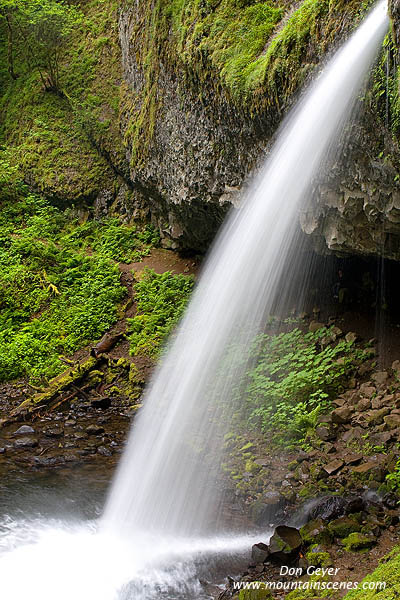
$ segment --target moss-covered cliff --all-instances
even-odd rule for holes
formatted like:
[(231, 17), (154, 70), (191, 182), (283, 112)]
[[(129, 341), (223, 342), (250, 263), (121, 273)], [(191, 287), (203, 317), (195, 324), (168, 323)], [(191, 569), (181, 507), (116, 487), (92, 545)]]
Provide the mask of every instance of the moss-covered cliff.
[[(2, 71), (1, 126), (3, 141), (28, 184), (50, 197), (67, 203), (95, 202), (96, 210), (113, 210), (153, 220), (160, 230), (166, 246), (205, 251), (230, 205), (235, 204), (244, 181), (264, 156), (274, 132), (304, 83), (310, 79), (329, 52), (354, 29), (372, 2), (356, 0), (253, 1), (239, 0), (139, 0), (135, 1), (89, 0), (81, 4), (85, 17), (73, 34), (61, 60), (62, 96), (44, 90), (39, 74), (16, 67), (18, 77), (15, 81)], [(315, 237), (321, 250), (327, 246), (338, 251), (376, 253), (384, 247), (387, 255), (398, 258), (399, 201), (397, 52), (388, 41), (364, 102), (365, 116), (361, 124), (354, 128), (346, 157), (317, 190), (310, 210), (302, 218), (303, 229)], [(3, 22), (4, 56), (7, 33)]]

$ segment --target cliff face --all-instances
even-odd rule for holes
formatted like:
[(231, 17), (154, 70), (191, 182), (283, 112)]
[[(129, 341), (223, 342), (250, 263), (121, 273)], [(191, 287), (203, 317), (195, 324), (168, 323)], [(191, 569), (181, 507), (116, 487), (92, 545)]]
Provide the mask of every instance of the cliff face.
[[(266, 0), (262, 2), (255, 0), (123, 0), (88, 0), (81, 5), (87, 17), (82, 30), (76, 33), (62, 65), (62, 76), (68, 102), (43, 91), (36, 75), (21, 76), (4, 91), (0, 105), (3, 136), (26, 181), (34, 188), (65, 203), (95, 202), (97, 215), (113, 211), (151, 220), (160, 228), (164, 246), (202, 252), (207, 249), (229, 208), (239, 202), (241, 189), (267, 153), (280, 122), (295, 101), (301, 87), (309, 81), (327, 55), (353, 30), (372, 3), (361, 0)], [(380, 253), (400, 260), (399, 226), (400, 220), (400, 154), (397, 142), (400, 132), (400, 105), (397, 74), (400, 21), (399, 1), (392, 0), (393, 38), (385, 46), (363, 103), (364, 115), (352, 129), (344, 155), (316, 185), (308, 209), (300, 216), (301, 225), (320, 251), (372, 254)]]
[[(240, 56), (240, 39), (236, 38), (238, 20), (245, 21), (250, 9), (262, 6), (272, 9), (272, 3), (231, 2), (232, 19), (228, 13), (228, 0), (195, 14), (194, 2), (185, 3), (176, 13), (163, 12), (163, 2), (152, 4), (145, 0), (140, 0), (120, 10), (119, 23), (123, 71), (127, 87), (123, 124), (132, 180), (139, 180), (148, 192), (144, 194), (136, 193), (129, 209), (149, 208), (162, 233), (165, 245), (202, 251), (207, 247), (230, 205), (238, 202), (242, 185), (265, 155), (280, 120), (295, 99), (297, 90), (336, 43), (348, 34), (361, 14), (361, 2), (331, 3), (306, 1), (298, 5), (279, 4), (279, 14), (263, 13), (264, 22), (269, 20), (270, 28), (261, 48), (254, 48), (244, 56)], [(397, 93), (386, 101), (381, 98), (388, 86), (397, 87), (394, 48), (387, 47), (390, 82), (381, 76), (386, 64), (382, 58), (364, 102), (364, 116), (351, 132), (345, 153), (325, 178), (316, 184), (309, 208), (302, 214), (300, 220), (303, 230), (312, 236), (317, 250), (369, 254), (383, 253), (389, 257), (400, 259), (400, 218), (399, 155), (396, 138), (389, 130), (397, 116)], [(141, 120), (142, 133), (138, 135), (135, 125)], [(246, 32), (243, 28), (243, 45), (247, 45)], [(150, 108), (148, 94), (153, 94)]]

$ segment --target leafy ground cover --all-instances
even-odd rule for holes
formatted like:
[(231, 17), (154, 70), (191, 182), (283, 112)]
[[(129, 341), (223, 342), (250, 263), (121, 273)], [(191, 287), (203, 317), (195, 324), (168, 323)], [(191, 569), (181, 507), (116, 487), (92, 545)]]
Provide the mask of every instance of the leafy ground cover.
[(65, 368), (59, 356), (71, 354), (88, 343), (99, 338), (117, 319), (117, 306), (127, 292), (120, 282), (120, 274), (116, 261), (139, 261), (159, 239), (150, 226), (140, 230), (133, 225), (125, 225), (112, 218), (98, 222), (91, 220), (79, 222), (72, 211), (62, 211), (41, 197), (27, 193), (23, 198), (4, 201), (0, 213), (0, 381), (26, 377), (35, 382), (54, 376)]
[(134, 318), (129, 319), (129, 335), (131, 347), (131, 354), (135, 355), (139, 353), (154, 357), (158, 355), (163, 342), (168, 336), (179, 320), (187, 304), (194, 285), (194, 280), (192, 276), (180, 275), (174, 275), (169, 271), (159, 275), (153, 269), (145, 269), (135, 287), (135, 299), (137, 303), (137, 313)]
[(249, 419), (255, 427), (265, 432), (274, 432), (275, 440), (282, 443), (290, 441), (297, 444), (305, 441), (308, 433), (312, 431), (317, 424), (319, 415), (329, 409), (331, 399), (340, 392), (346, 382), (360, 363), (368, 357), (368, 351), (356, 347), (354, 343), (343, 338), (337, 340), (333, 329), (322, 328), (315, 332), (304, 333), (300, 328), (275, 335), (261, 335), (255, 341), (252, 351), (254, 365), (245, 376), (245, 392)]

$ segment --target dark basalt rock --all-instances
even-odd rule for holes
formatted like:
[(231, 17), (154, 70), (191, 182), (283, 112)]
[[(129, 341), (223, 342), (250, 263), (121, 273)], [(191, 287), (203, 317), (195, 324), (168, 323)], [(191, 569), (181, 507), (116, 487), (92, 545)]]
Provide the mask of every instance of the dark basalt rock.
[(273, 535), (270, 540), (269, 550), (271, 559), (278, 561), (286, 560), (297, 555), (302, 545), (302, 538), (298, 529), (289, 526), (281, 525), (276, 528)]
[(27, 425), (23, 425), (16, 430), (13, 435), (15, 436), (24, 435), (34, 434), (36, 432), (35, 431), (32, 427)]
[(328, 496), (320, 499), (310, 510), (308, 516), (308, 520), (318, 519), (319, 518), (328, 521), (338, 518), (347, 514), (358, 512), (364, 509), (365, 505), (364, 499), (360, 496), (354, 496), (345, 498), (338, 496)]

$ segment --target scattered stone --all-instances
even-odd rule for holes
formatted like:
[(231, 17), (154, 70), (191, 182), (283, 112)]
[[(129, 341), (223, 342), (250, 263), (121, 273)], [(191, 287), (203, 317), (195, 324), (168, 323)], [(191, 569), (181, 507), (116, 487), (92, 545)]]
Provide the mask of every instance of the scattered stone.
[(77, 422), (75, 419), (68, 419), (65, 421), (65, 425), (68, 426), (75, 426)]
[(98, 435), (105, 432), (105, 431), (104, 427), (94, 424), (90, 424), (85, 430), (87, 434), (92, 435)]
[(101, 455), (106, 457), (110, 457), (112, 456), (112, 452), (106, 447), (105, 446), (101, 446), (97, 449), (97, 453)]
[(371, 398), (376, 392), (376, 388), (369, 383), (365, 383), (360, 386), (360, 394), (366, 397), (367, 398)]
[(377, 466), (376, 463), (371, 462), (367, 462), (355, 467), (352, 467), (352, 471), (355, 473), (359, 474), (363, 474), (367, 473), (373, 469)]
[(358, 463), (362, 460), (363, 456), (362, 454), (352, 453), (348, 453), (350, 454), (347, 454), (343, 457), (344, 461), (347, 465), (354, 465)]
[(91, 404), (93, 408), (97, 408), (105, 410), (106, 409), (110, 408), (112, 401), (113, 400), (109, 397), (105, 396), (106, 397), (96, 398), (91, 400)]
[(397, 360), (393, 362), (391, 367), (392, 369), (399, 378), (400, 376), (400, 361), (398, 360)]
[(384, 421), (384, 417), (388, 415), (390, 411), (390, 409), (386, 407), (385, 407), (378, 410), (372, 410), (366, 413), (365, 417), (368, 424), (372, 426), (376, 426), (382, 424)]
[(345, 339), (347, 343), (354, 343), (358, 338), (357, 334), (353, 332), (350, 332), (346, 334)]
[(309, 328), (309, 332), (314, 333), (319, 330), (325, 327), (325, 324), (321, 323), (317, 321), (314, 320), (310, 322)]
[(43, 430), (43, 432), (46, 437), (53, 438), (59, 438), (63, 436), (63, 431), (62, 429), (58, 427), (53, 427), (55, 428), (48, 428)]
[(270, 552), (269, 548), (266, 544), (262, 543), (258, 543), (252, 546), (252, 551), (251, 555), (252, 557), (252, 561), (257, 564), (264, 563), (268, 558), (270, 554)]
[(315, 431), (317, 437), (323, 441), (327, 441), (333, 438), (332, 434), (331, 433), (327, 427), (317, 427)]
[(18, 449), (25, 448), (33, 448), (38, 446), (38, 442), (35, 438), (31, 437), (21, 437), (14, 442), (14, 448)]
[(6, 453), (6, 448), (4, 447), (0, 447), (0, 454), (2, 454)]
[(391, 429), (395, 429), (400, 428), (400, 415), (396, 414), (390, 414), (384, 417), (384, 422), (387, 428), (393, 430)]
[(372, 380), (378, 385), (382, 385), (387, 382), (389, 376), (387, 372), (385, 371), (379, 371), (381, 372), (377, 372), (372, 375)]
[(27, 425), (23, 425), (16, 430), (13, 435), (15, 436), (22, 435), (26, 435), (33, 434), (36, 432), (35, 431), (32, 427)]
[(344, 461), (340, 459), (336, 459), (325, 466), (323, 467), (324, 469), (328, 474), (328, 475), (332, 475), (338, 472), (344, 465)]
[(343, 424), (348, 423), (350, 419), (352, 414), (352, 410), (348, 407), (347, 406), (343, 406), (334, 410), (332, 413), (332, 419), (333, 423), (339, 424)]
[(371, 408), (371, 400), (367, 398), (362, 398), (358, 403), (356, 407), (357, 411), (362, 412)]
[(342, 439), (346, 444), (361, 440), (362, 436), (364, 433), (361, 427), (353, 427), (343, 433), (342, 438)]

